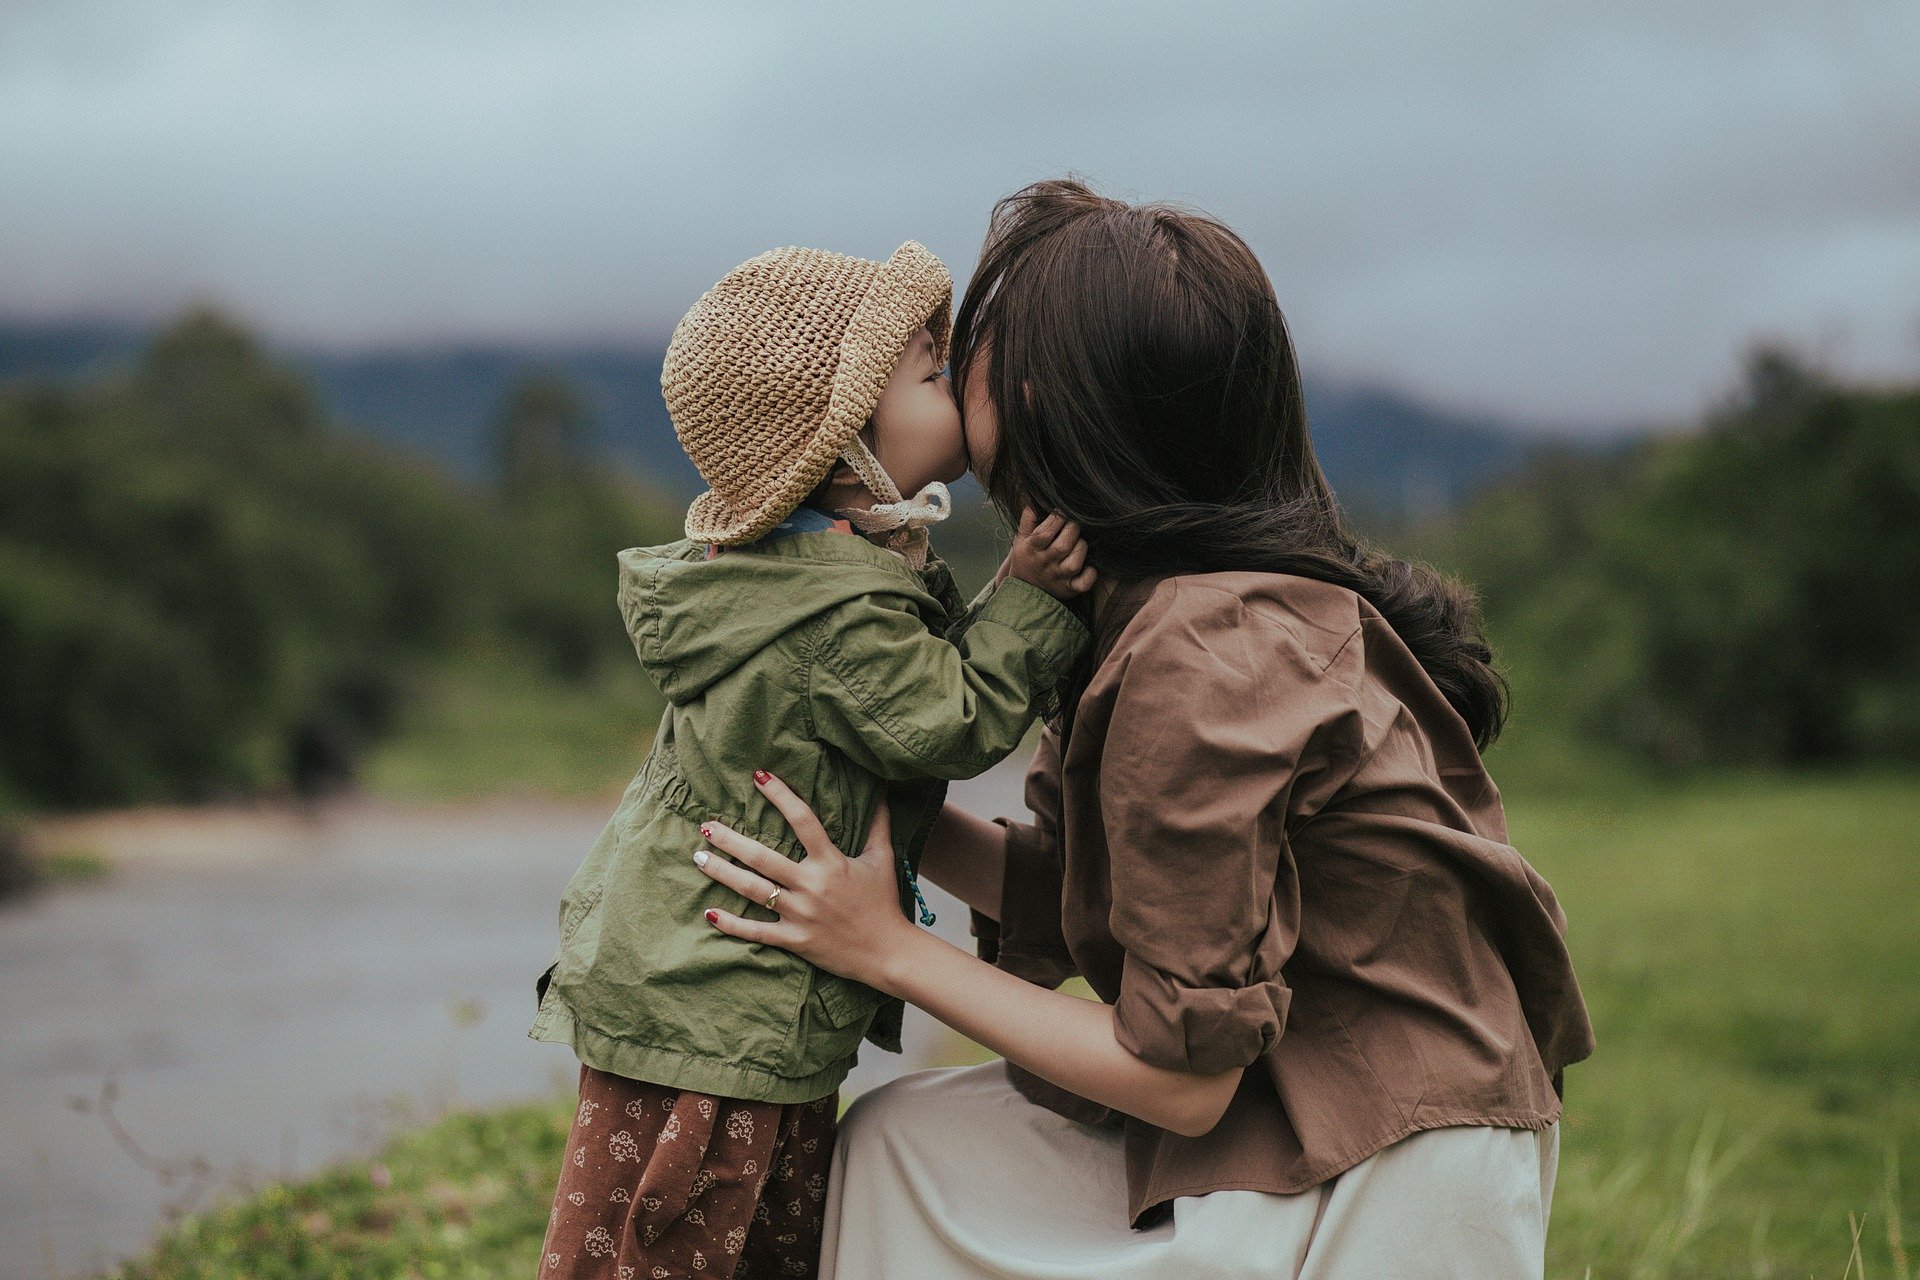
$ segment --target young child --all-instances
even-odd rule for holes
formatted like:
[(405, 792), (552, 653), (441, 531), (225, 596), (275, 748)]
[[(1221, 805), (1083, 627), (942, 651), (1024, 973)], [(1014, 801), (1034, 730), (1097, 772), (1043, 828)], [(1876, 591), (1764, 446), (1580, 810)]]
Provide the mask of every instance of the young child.
[(773, 904), (747, 904), (694, 867), (701, 823), (715, 817), (799, 859), (801, 846), (753, 782), (756, 770), (772, 770), (802, 793), (843, 849), (860, 849), (881, 798), (889, 804), (905, 912), (917, 905), (916, 862), (952, 779), (977, 775), (1012, 751), (1086, 646), (1085, 629), (1063, 602), (1092, 584), (1074, 528), (1025, 522), (1000, 579), (964, 612), (947, 568), (928, 552), (927, 527), (949, 513), (945, 484), (965, 473), (968, 457), (958, 408), (944, 371), (952, 282), (940, 261), (910, 241), (884, 264), (798, 247), (767, 252), (730, 272), (678, 324), (661, 379), (678, 438), (711, 488), (691, 505), (684, 542), (622, 552), (619, 603), (639, 656), (669, 702), (649, 757), (562, 899), (558, 958), (542, 977), (533, 1037), (571, 1044), (581, 1061), (580, 1095), (537, 1279), (814, 1276), (840, 1085), (863, 1037), (898, 1053), (902, 1006), (868, 987), (818, 970), (783, 950), (739, 942), (704, 924), (709, 905), (770, 920)]

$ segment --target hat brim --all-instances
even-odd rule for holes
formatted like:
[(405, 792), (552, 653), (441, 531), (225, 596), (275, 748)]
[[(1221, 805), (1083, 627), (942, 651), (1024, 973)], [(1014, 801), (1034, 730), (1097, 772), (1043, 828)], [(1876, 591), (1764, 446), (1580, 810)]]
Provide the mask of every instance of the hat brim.
[(878, 399), (913, 334), (924, 325), (933, 332), (937, 360), (944, 360), (950, 339), (952, 279), (944, 265), (920, 244), (910, 241), (902, 245), (880, 269), (848, 324), (823, 420), (812, 439), (774, 482), (767, 498), (749, 508), (734, 507), (710, 489), (694, 500), (687, 513), (684, 529), (689, 540), (720, 545), (739, 545), (761, 537), (784, 520), (829, 473), (841, 454), (872, 415)]

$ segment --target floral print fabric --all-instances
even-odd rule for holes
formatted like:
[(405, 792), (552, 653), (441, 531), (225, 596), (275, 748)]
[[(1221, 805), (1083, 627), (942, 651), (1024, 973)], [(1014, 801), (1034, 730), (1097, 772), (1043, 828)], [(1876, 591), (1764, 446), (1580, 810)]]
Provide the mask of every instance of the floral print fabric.
[(837, 1094), (806, 1103), (781, 1104), (731, 1099), (632, 1080), (582, 1065), (577, 1107), (535, 1280), (808, 1279), (818, 1274), (825, 1195), (837, 1124)]

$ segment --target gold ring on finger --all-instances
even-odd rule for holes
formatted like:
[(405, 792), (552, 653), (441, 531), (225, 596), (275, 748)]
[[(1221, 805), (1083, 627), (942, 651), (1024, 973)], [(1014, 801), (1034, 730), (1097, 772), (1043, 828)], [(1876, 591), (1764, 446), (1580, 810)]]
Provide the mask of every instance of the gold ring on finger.
[(768, 910), (776, 910), (776, 903), (781, 891), (780, 887), (775, 887), (769, 895), (764, 904)]

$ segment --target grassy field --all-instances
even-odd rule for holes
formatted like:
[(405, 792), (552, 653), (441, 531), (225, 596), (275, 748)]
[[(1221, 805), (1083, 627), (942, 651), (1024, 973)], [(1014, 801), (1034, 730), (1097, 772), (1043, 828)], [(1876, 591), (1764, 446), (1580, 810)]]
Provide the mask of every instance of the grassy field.
[[(1515, 841), (1555, 884), (1571, 914), (1574, 946), (1602, 1045), (1596, 1058), (1572, 1070), (1550, 1253), (1554, 1277), (1909, 1277), (1920, 1158), (1920, 941), (1912, 879), (1920, 864), (1920, 779), (1889, 776), (1735, 777), (1668, 785), (1616, 771), (1582, 770), (1577, 757), (1544, 753), (1505, 774)], [(353, 1166), (219, 1210), (180, 1229), (128, 1277), (485, 1276), (531, 1274), (568, 1110), (562, 1103), (452, 1119), (398, 1140), (378, 1161), (391, 1183), (381, 1190), (372, 1164)]]
[(396, 801), (438, 801), (517, 794), (564, 798), (617, 793), (629, 782), (648, 752), (664, 703), (638, 663), (624, 663), (591, 682), (567, 683), (547, 678), (517, 659), (477, 657), (433, 674), (414, 700), (394, 735), (377, 747), (367, 762), (362, 782), (371, 793)]
[(1551, 1252), (1559, 1275), (1757, 1277), (1839, 1276), (1849, 1263), (1855, 1222), (1862, 1224), (1857, 1276), (1911, 1275), (1906, 1249), (1920, 1202), (1899, 1174), (1920, 1158), (1920, 941), (1913, 876), (1920, 867), (1920, 778), (1840, 777), (1791, 779), (1753, 777), (1553, 803), (1512, 803), (1513, 839), (1554, 883), (1570, 913), (1572, 943), (1601, 1044), (1595, 1059), (1572, 1070)]

